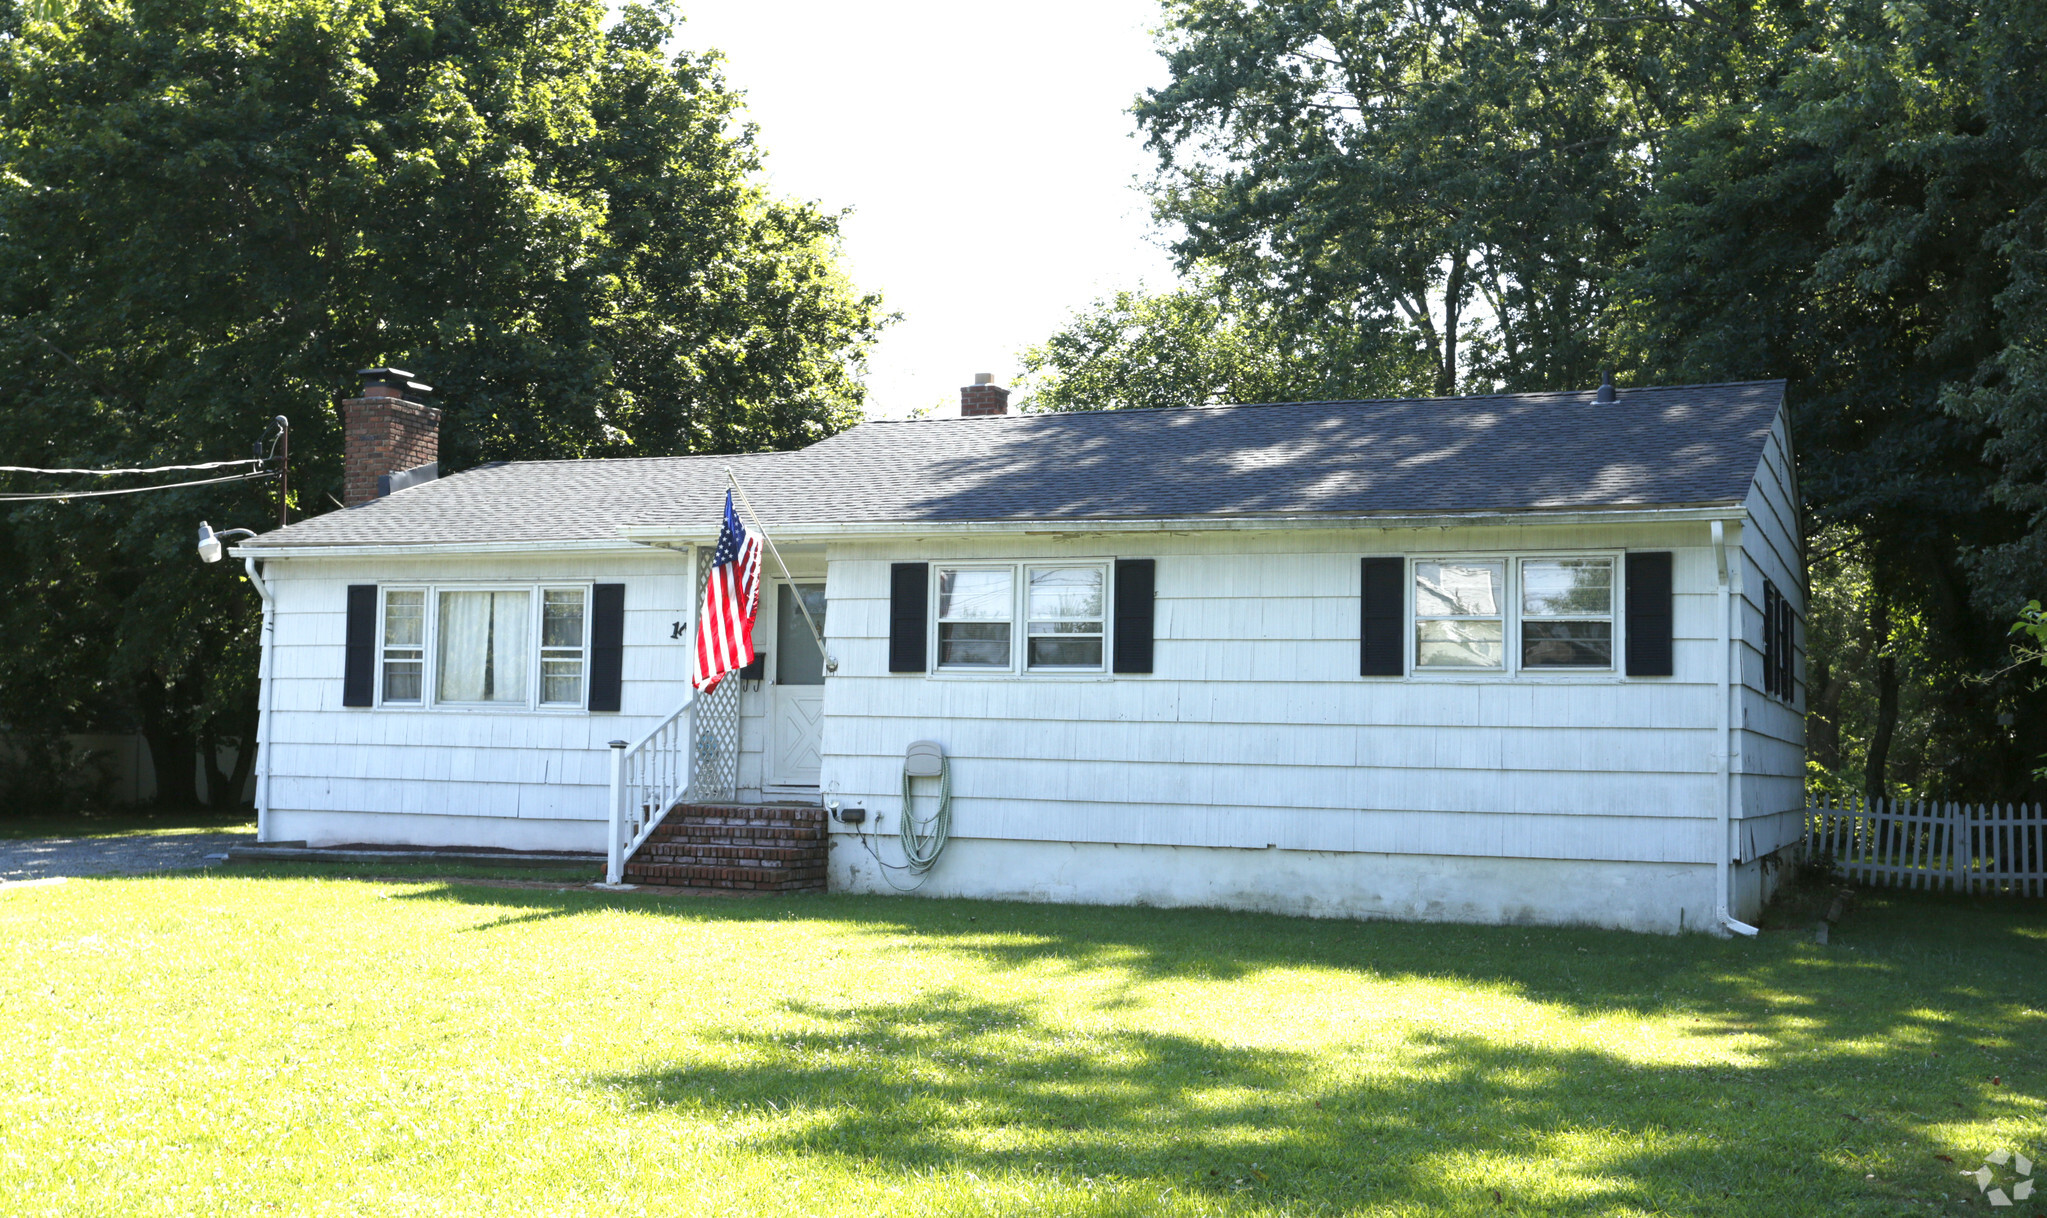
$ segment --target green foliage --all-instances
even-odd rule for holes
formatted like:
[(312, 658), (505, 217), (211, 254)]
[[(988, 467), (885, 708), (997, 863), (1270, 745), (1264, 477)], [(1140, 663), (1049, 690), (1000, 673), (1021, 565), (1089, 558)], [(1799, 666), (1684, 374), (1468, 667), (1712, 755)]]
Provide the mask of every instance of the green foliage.
[(109, 758), (100, 751), (82, 747), (58, 735), (17, 735), (0, 740), (0, 827), (0, 837), (20, 835), (12, 830), (33, 818), (65, 817), (105, 807), (110, 803), (114, 779)]
[[(1885, 670), (1902, 664), (1929, 680), (1933, 721), (1915, 743), (1945, 757), (1937, 785), (1947, 793), (2007, 798), (2027, 785), (2027, 758), (2047, 746), (2047, 716), (2038, 694), (1991, 675), (2003, 666), (2005, 625), (2027, 594), (2047, 582), (2047, 498), (2041, 490), (2038, 304), (2047, 157), (2047, 18), (2037, 5), (1997, 1), (1979, 6), (1858, 3), (1804, 11), (1798, 37), (1774, 49), (1752, 92), (1692, 116), (1667, 139), (1667, 168), (1644, 214), (1645, 243), (1628, 273), (1614, 341), (1645, 379), (1674, 381), (1788, 376), (1802, 488), (1817, 525), (1847, 528), (1870, 579), (1871, 615), (1915, 628), (1868, 653), (1878, 690), (1895, 685)], [(1885, 726), (1896, 714), (1878, 713), (1870, 739), (1869, 790), (1884, 788)], [(1995, 723), (2014, 704), (2026, 707), (2016, 734)]]
[[(1866, 719), (1837, 707), (1854, 758), (1828, 768), (1888, 790), (1887, 753), (1927, 758), (1949, 792), (2008, 798), (2031, 781), (2023, 759), (2047, 748), (2047, 699), (1995, 682), (2012, 613), (2047, 583), (2047, 7), (2028, 0), (1963, 3), (1605, 0), (1561, 6), (1541, 0), (1168, 0), (1160, 40), (1173, 80), (1139, 99), (1135, 117), (1159, 156), (1154, 213), (1174, 233), (1182, 269), (1212, 268), (1279, 358), (1310, 364), (1280, 380), (1314, 385), (1339, 364), (1301, 321), (1336, 319), (1374, 332), (1377, 349), (1418, 353), (1427, 392), (1589, 388), (1606, 362), (1639, 384), (1786, 377), (1811, 529), (1844, 529), (1869, 582), (1857, 603), (1819, 593), (1822, 608), (1861, 616), (1811, 626), (1866, 672), (1832, 676), (1883, 695)], [(1190, 328), (1170, 315), (1103, 306), (1040, 352), (1076, 346), (1147, 368), (1174, 364), (1151, 352)], [(1151, 326), (1158, 339), (1087, 343), (1105, 323)], [(2004, 733), (1993, 716), (2022, 703), (2019, 733)], [(1923, 721), (1900, 710), (1929, 681)], [(1118, 390), (1142, 377), (1091, 377)]]
[[(627, 4), (610, 26), (598, 0), (85, 0), (0, 11), (0, 463), (104, 466), (244, 455), (271, 414), (293, 419), (295, 512), (324, 512), (340, 488), (338, 400), (353, 390), (352, 369), (385, 362), (406, 366), (440, 391), (444, 469), (495, 459), (747, 450), (801, 446), (858, 419), (861, 359), (882, 318), (836, 268), (837, 217), (763, 193), (757, 145), (711, 55), (664, 54), (678, 21), (669, 10)], [(275, 515), (261, 490), (204, 488), (117, 500), (13, 507), (0, 532), (0, 694), (15, 725), (51, 733), (125, 718), (142, 724), (157, 754), (187, 758), (204, 738), (248, 739), (254, 719), (255, 598), (231, 568), (201, 568), (190, 547), (196, 521), (257, 526)], [(160, 763), (162, 797), (189, 799), (190, 779)]]
[(1208, 260), (1271, 298), (1298, 300), (1360, 319), (1401, 322), (1430, 360), (1430, 390), (1570, 388), (1595, 383), (1602, 352), (1600, 319), (1613, 298), (1615, 277), (1636, 246), (1638, 216), (1653, 187), (1660, 141), (1675, 115), (1729, 90), (1742, 68), (1729, 57), (1740, 41), (1714, 24), (1670, 17), (1659, 4), (1634, 0), (1567, 6), (1523, 0), (1355, 0), (1267, 5), (1244, 0), (1172, 0), (1160, 38), (1174, 80), (1140, 99), (1135, 114), (1160, 158), (1155, 214), (1182, 234), (1175, 248), (1184, 261)]
[(1870, 563), (1871, 549), (1847, 526), (1834, 525), (1815, 535), (1805, 644), (1808, 789), (1817, 795), (1901, 798), (1982, 798), (1977, 773), (2025, 774), (2027, 754), (2015, 734), (1998, 722), (1998, 709), (2020, 704), (2028, 693), (2026, 683), (2007, 671), (1986, 676), (1938, 644), (1927, 613), (1879, 599)]
[(1231, 286), (1213, 272), (1197, 271), (1172, 292), (1125, 291), (1095, 302), (1044, 343), (1021, 354), (1026, 380), (1019, 408), (1030, 411), (1176, 407), (1207, 404), (1350, 398), (1414, 392), (1427, 384), (1427, 364), (1417, 348), (1385, 327), (1359, 328), (1340, 318), (1302, 318), (1297, 309)]
[(2020, 611), (2019, 619), (2011, 628), (2013, 633), (2022, 634), (2030, 638), (2035, 645), (2026, 656), (2047, 665), (2047, 611), (2043, 611), (2041, 602), (2036, 599), (2028, 602)]

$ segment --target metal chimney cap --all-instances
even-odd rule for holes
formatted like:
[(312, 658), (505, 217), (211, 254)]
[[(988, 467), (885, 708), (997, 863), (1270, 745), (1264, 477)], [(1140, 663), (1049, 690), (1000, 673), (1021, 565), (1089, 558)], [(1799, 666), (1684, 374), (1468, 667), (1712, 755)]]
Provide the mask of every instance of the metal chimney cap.
[(404, 396), (403, 391), (425, 394), (432, 392), (432, 387), (410, 379), (414, 375), (407, 370), (391, 367), (358, 369), (357, 375), (363, 378), (364, 388), (385, 387), (402, 391), (398, 396)]
[(993, 373), (974, 373), (974, 385), (988, 385), (993, 383), (994, 379)]

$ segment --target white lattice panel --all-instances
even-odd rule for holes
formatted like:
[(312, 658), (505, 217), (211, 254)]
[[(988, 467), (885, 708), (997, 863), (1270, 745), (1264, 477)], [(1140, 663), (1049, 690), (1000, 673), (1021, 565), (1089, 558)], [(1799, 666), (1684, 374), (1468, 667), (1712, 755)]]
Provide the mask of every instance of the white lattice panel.
[[(693, 770), (689, 799), (697, 801), (729, 801), (736, 797), (739, 755), (740, 681), (729, 675), (708, 695), (698, 694), (694, 719)], [(707, 553), (700, 551), (697, 566), (696, 605), (701, 609), (710, 573)]]

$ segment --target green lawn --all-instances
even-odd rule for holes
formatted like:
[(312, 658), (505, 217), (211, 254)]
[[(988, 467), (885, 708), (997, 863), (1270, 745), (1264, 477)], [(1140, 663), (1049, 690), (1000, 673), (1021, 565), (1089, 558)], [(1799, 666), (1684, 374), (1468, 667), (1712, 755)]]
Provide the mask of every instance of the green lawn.
[(436, 882), (216, 874), (96, 880), (0, 891), (0, 1212), (39, 1213), (628, 1214), (1928, 1214), (1984, 1205), (1960, 1172), (2001, 1146), (2047, 1158), (2047, 906), (1872, 895), (1823, 948), (1792, 932), (1741, 943), (1583, 931), (1328, 922), (1217, 913), (840, 897), (686, 900)]

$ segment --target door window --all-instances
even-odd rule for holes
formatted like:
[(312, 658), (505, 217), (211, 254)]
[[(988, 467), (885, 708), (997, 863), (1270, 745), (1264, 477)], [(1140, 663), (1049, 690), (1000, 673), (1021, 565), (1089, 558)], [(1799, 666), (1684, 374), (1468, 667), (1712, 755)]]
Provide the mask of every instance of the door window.
[(797, 596), (801, 595), (803, 606), (808, 608), (819, 632), (825, 630), (826, 602), (824, 584), (779, 585), (777, 600), (777, 636), (776, 685), (824, 685), (823, 659), (816, 640), (798, 607)]

